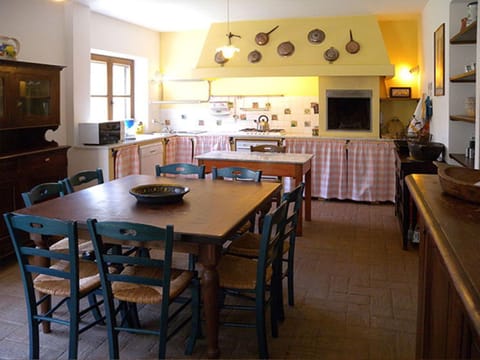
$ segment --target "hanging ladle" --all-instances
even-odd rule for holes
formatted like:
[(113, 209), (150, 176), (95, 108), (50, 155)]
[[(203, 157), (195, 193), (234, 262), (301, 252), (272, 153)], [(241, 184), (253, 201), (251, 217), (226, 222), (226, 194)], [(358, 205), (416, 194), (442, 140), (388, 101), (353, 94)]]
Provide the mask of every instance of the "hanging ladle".
[(278, 28), (279, 27), (278, 25), (266, 33), (262, 32), (258, 33), (255, 37), (255, 40), (256, 44), (262, 46), (267, 44), (269, 40), (269, 34), (270, 34)]

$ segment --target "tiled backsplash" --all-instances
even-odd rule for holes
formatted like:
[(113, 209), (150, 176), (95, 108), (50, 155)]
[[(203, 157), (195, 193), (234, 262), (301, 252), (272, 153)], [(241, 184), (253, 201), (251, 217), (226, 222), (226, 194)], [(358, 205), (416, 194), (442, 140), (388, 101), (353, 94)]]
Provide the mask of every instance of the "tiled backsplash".
[(308, 135), (312, 133), (312, 128), (319, 125), (319, 111), (325, 111), (318, 108), (318, 96), (263, 96), (255, 97), (237, 96), (215, 97), (211, 98), (209, 103), (176, 105), (168, 108), (162, 108), (159, 104), (159, 110), (153, 110), (155, 122), (150, 123), (149, 131), (159, 131), (166, 127), (176, 130), (200, 130), (220, 132), (229, 132), (247, 128), (257, 128), (256, 120), (262, 115), (267, 115), (269, 119), (269, 125), (271, 129), (284, 129), (289, 133)]

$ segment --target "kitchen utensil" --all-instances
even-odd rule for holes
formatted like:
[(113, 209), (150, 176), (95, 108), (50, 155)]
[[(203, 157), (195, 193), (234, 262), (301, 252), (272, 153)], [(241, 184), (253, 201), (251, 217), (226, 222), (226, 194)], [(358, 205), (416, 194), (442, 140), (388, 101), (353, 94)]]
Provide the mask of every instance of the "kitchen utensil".
[(260, 131), (268, 131), (269, 129), (269, 122), (268, 124), (269, 119), (267, 115), (260, 115), (256, 121), (257, 123), (257, 129)]
[(228, 59), (226, 59), (221, 51), (217, 51), (215, 54), (215, 61), (217, 64), (224, 65), (227, 61), (228, 63)]
[(460, 199), (476, 203), (480, 203), (480, 170), (477, 170), (463, 167), (450, 165), (440, 162), (434, 162), (438, 169), (438, 175), (442, 189), (449, 194)]
[(357, 41), (353, 40), (353, 37), (351, 29), (349, 32), (350, 36), (350, 40), (346, 45), (345, 47), (346, 51), (350, 53), (350, 54), (354, 54), (358, 52), (360, 49), (360, 45)]
[(189, 192), (189, 188), (174, 184), (148, 184), (135, 187), (129, 190), (130, 194), (136, 197), (138, 202), (148, 203), (153, 204), (168, 204), (178, 202), (182, 200), (184, 195)]
[(295, 49), (294, 45), (290, 41), (286, 41), (279, 44), (277, 48), (277, 52), (280, 56), (284, 56), (284, 57), (292, 55)]
[(309, 32), (307, 37), (309, 42), (313, 44), (319, 44), (323, 42), (325, 38), (325, 34), (322, 30), (318, 29), (314, 29)]
[(333, 47), (331, 47), (324, 52), (324, 57), (327, 61), (332, 62), (338, 59), (339, 55), (339, 53), (337, 49)]
[(255, 43), (258, 45), (262, 46), (267, 44), (269, 40), (269, 34), (270, 34), (278, 28), (279, 27), (278, 25), (266, 33), (265, 32), (261, 32), (255, 35)]
[(255, 50), (252, 50), (248, 55), (248, 61), (251, 63), (256, 63), (260, 61), (262, 57), (262, 55), (259, 51)]
[(408, 144), (409, 152), (411, 157), (416, 160), (429, 161), (433, 161), (437, 159), (444, 150), (444, 146), (442, 143), (434, 142), (430, 142), (424, 143), (413, 141), (409, 141)]

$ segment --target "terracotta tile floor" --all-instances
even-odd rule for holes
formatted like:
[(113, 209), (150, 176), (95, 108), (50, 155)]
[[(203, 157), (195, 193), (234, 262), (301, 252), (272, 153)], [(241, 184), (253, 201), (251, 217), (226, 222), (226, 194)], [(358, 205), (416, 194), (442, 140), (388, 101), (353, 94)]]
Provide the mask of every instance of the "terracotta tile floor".
[[(280, 326), (280, 338), (269, 338), (270, 357), (280, 359), (414, 359), (415, 341), (417, 278), (418, 256), (417, 250), (402, 251), (398, 222), (394, 215), (394, 207), (390, 204), (369, 204), (321, 200), (313, 202), (313, 221), (305, 223), (304, 236), (297, 239), (296, 256), (296, 307), (286, 307), (286, 321)], [(14, 262), (0, 264), (0, 359), (23, 359), (28, 357), (28, 332), (25, 320), (25, 308), (18, 270)], [(239, 329), (221, 327), (219, 340), (222, 358), (257, 358), (255, 330)], [(121, 359), (147, 359), (155, 357), (157, 346), (154, 337), (121, 334)], [(97, 327), (81, 335), (79, 349), (79, 359), (108, 359), (105, 328)], [(67, 331), (55, 325), (53, 333), (41, 336), (41, 359), (66, 359)], [(167, 358), (184, 358), (184, 334), (179, 334), (168, 343)], [(206, 358), (206, 341), (198, 340), (192, 359)], [(145, 307), (141, 313), (152, 312), (151, 308)]]

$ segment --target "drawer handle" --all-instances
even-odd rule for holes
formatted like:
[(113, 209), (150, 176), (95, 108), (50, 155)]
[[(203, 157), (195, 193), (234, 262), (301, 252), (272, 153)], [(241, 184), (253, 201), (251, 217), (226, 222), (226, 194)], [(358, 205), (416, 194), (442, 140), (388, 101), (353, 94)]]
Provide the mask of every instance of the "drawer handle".
[(46, 157), (44, 160), (45, 163), (50, 162), (51, 158), (50, 157)]

